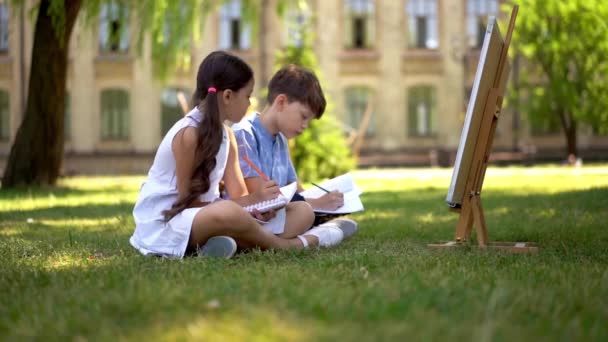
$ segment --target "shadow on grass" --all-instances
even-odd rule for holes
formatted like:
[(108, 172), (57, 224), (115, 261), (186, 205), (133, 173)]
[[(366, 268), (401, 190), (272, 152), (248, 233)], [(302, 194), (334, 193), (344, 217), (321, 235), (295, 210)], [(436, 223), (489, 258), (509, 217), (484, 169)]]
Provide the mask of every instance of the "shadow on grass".
[(79, 197), (85, 195), (91, 196), (96, 194), (119, 193), (127, 192), (137, 190), (129, 185), (106, 185), (101, 188), (91, 189), (84, 189), (80, 187), (61, 186), (34, 188), (31, 189), (27, 188), (22, 188), (0, 189), (0, 200), (17, 200), (32, 197), (36, 197), (45, 198), (51, 196), (59, 198)]
[(3, 221), (8, 221), (12, 220), (19, 221), (24, 221), (30, 218), (36, 220), (56, 220), (79, 219), (87, 219), (91, 220), (109, 218), (119, 216), (131, 215), (134, 203), (126, 201), (112, 204), (84, 204), (71, 206), (63, 205), (54, 206), (42, 208), (13, 211), (8, 211), (1, 213), (4, 217)]

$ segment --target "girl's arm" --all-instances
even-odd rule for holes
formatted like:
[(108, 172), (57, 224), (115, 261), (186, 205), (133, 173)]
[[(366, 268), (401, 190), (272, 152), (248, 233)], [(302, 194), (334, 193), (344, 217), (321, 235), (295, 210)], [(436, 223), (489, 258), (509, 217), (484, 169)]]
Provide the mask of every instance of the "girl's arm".
[[(176, 163), (176, 175), (177, 187), (180, 199), (184, 198), (189, 192), (192, 175), (195, 166), (194, 162), (198, 140), (197, 131), (195, 127), (186, 127), (178, 132), (174, 137), (172, 143), (172, 150)], [(197, 199), (189, 207), (201, 207), (207, 204), (202, 202)]]
[(247, 188), (250, 192), (252, 192), (256, 189), (260, 188), (264, 182), (264, 180), (260, 177), (249, 177), (244, 180), (245, 183)]
[(230, 199), (244, 206), (259, 202), (265, 200), (276, 198), (280, 192), (278, 185), (273, 181), (264, 182), (260, 181), (257, 187), (249, 188), (252, 191), (249, 191), (242, 174), (238, 158), (238, 150), (236, 140), (232, 130), (228, 127), (229, 143), (229, 152), (226, 166), (223, 178), (226, 189), (230, 197)]

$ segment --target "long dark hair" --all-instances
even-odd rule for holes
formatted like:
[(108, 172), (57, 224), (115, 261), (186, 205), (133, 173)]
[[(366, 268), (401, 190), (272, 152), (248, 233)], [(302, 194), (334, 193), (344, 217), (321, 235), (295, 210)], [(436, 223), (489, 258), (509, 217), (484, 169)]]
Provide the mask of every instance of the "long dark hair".
[[(220, 118), (218, 103), (218, 98), (223, 90), (229, 89), (233, 91), (238, 91), (247, 85), (253, 78), (253, 72), (249, 65), (240, 58), (222, 51), (215, 51), (208, 55), (200, 64), (197, 75), (197, 85), (193, 97), (193, 103), (203, 114), (203, 118), (197, 129), (198, 140), (195, 155), (194, 168), (190, 182), (190, 186), (186, 195), (175, 202), (170, 209), (163, 212), (164, 216), (167, 221), (192, 204), (202, 194), (208, 191), (210, 187), (209, 177), (216, 164), (216, 157), (223, 139), (223, 124)], [(209, 88), (215, 88), (217, 92), (209, 92)]]

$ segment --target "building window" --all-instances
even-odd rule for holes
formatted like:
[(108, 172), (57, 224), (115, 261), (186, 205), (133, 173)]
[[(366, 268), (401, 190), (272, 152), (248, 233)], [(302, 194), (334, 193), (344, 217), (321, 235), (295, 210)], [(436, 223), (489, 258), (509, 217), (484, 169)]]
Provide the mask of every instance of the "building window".
[(437, 0), (408, 0), (406, 6), (406, 12), (408, 17), (409, 29), (409, 47), (413, 48), (432, 49), (436, 49), (438, 46), (438, 32), (437, 9)]
[(0, 53), (4, 53), (8, 52), (9, 46), (9, 13), (7, 5), (3, 3), (0, 3)]
[(344, 35), (346, 48), (363, 49), (373, 48), (375, 36), (374, 3), (372, 0), (344, 0), (345, 26)]
[[(604, 131), (601, 130), (600, 127), (596, 126), (597, 125), (592, 125), (591, 128), (591, 133), (593, 136), (602, 137), (608, 137), (608, 132)], [(561, 128), (561, 127), (562, 126), (558, 127)]]
[(114, 2), (101, 5), (100, 14), (99, 39), (99, 46), (101, 54), (124, 54), (128, 52), (130, 40), (129, 35), (128, 14), (128, 10), (126, 7), (115, 2)]
[(164, 136), (175, 123), (180, 119), (184, 117), (184, 110), (180, 101), (180, 96), (184, 102), (186, 98), (186, 94), (190, 94), (188, 90), (180, 88), (166, 88), (162, 91), (161, 100), (161, 136)]
[(219, 48), (222, 49), (243, 50), (251, 48), (251, 32), (250, 25), (244, 23), (242, 12), (242, 5), (240, 0), (232, 0), (223, 4), (220, 9), (219, 32)]
[(70, 94), (66, 91), (65, 101), (64, 120), (64, 139), (68, 141), (71, 137), (71, 116), (72, 118), (71, 109), (71, 98)]
[(467, 39), (469, 47), (474, 48), (481, 48), (485, 34), (489, 16), (497, 16), (499, 7), (498, 6), (498, 0), (467, 0)]
[(101, 91), (101, 136), (102, 140), (127, 140), (129, 137), (130, 116), (129, 105), (129, 95), (128, 91), (119, 89), (109, 89)]
[(9, 96), (8, 92), (4, 90), (0, 90), (0, 141), (5, 141), (9, 140), (10, 136), (10, 107)]
[(299, 8), (292, 3), (291, 2), (284, 16), (284, 27), (287, 29), (283, 30), (283, 38), (285, 45), (289, 46), (302, 47), (305, 42), (306, 30), (311, 29), (310, 24), (310, 13), (307, 11)]
[[(347, 124), (354, 130), (358, 130), (368, 106), (369, 101), (371, 101), (374, 92), (369, 88), (365, 87), (350, 87), (345, 90), (345, 103)], [(365, 135), (368, 136), (373, 136), (375, 132), (375, 121), (372, 112)]]
[(409, 132), (410, 136), (433, 136), (436, 132), (436, 114), (437, 100), (436, 89), (431, 86), (416, 86), (408, 89), (408, 116)]

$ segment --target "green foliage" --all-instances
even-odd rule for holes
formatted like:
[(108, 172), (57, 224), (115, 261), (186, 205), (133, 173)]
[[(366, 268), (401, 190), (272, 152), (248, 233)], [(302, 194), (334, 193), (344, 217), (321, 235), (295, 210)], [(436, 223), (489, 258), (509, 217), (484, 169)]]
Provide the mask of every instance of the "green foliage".
[(529, 62), (523, 63), (520, 75), (521, 103), (529, 114), (532, 122), (537, 124), (563, 122), (566, 130), (576, 128), (578, 122), (593, 125), (599, 132), (608, 133), (608, 81), (606, 77), (608, 73), (608, 2), (604, 0), (514, 0), (520, 7), (514, 31), (512, 52), (522, 54)]
[[(325, 112), (320, 120), (312, 120), (309, 126), (301, 135), (296, 138), (291, 152), (294, 165), (298, 173), (299, 178), (303, 181), (314, 181), (326, 178), (331, 178), (351, 170), (356, 166), (350, 149), (347, 145), (345, 136), (339, 123), (332, 112), (333, 105), (326, 92), (325, 94), (328, 105)], [(304, 1), (296, 1), (297, 8), (303, 16), (303, 23), (287, 22), (290, 27), (286, 28), (294, 33), (294, 38), (283, 51), (277, 51), (275, 71), (287, 64), (295, 64), (312, 70), (319, 78), (323, 88), (323, 79), (318, 69), (318, 63), (312, 47), (313, 36), (310, 25), (311, 17)]]
[(145, 39), (145, 35), (149, 34), (151, 39), (150, 56), (152, 62), (154, 75), (162, 79), (166, 78), (168, 74), (177, 69), (189, 67), (192, 63), (191, 58), (191, 48), (193, 42), (200, 43), (202, 29), (203, 29), (205, 16), (214, 9), (211, 1), (199, 0), (148, 0), (133, 2), (134, 10), (137, 14), (140, 23), (145, 29), (138, 31), (138, 50), (142, 52), (142, 45)]
[(47, 14), (51, 17), (53, 26), (55, 30), (57, 36), (61, 45), (64, 46), (65, 42), (64, 38), (65, 34), (65, 20), (66, 22), (65, 13), (65, 5), (64, 1), (50, 1)]
[(334, 118), (330, 115), (325, 114), (321, 119), (312, 121), (307, 129), (295, 140), (295, 144), (292, 150), (292, 158), (300, 179), (305, 182), (310, 181), (314, 181), (326, 178), (331, 178), (349, 171), (355, 167), (355, 162), (351, 154), (350, 149), (346, 146), (344, 136), (341, 129)]
[(541, 247), (537, 255), (513, 255), (476, 250), (438, 252), (427, 249), (425, 244), (452, 237), (458, 218), (443, 203), (452, 170), (408, 169), (352, 172), (362, 190), (366, 211), (352, 216), (360, 223), (359, 233), (335, 248), (299, 251), (244, 252), (229, 260), (198, 258), (175, 260), (141, 256), (128, 244), (134, 225), (131, 211), (144, 177), (97, 177), (61, 179), (59, 188), (0, 191), (0, 333), (2, 340), (125, 341), (458, 341), (607, 341), (608, 256), (606, 252), (608, 212), (608, 164), (577, 169), (561, 167), (489, 169), (484, 188), (484, 209), (491, 239), (502, 241), (533, 241)]

